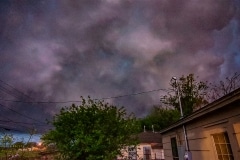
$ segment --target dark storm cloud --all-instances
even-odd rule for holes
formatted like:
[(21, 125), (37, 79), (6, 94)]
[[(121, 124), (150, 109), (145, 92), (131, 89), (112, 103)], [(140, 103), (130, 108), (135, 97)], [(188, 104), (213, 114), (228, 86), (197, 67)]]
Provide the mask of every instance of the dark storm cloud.
[[(1, 54), (0, 65), (1, 79), (22, 90), (36, 100), (49, 100), (53, 101), (78, 100), (80, 96), (85, 96), (89, 95), (94, 98), (100, 98), (168, 87), (168, 83), (172, 76), (180, 76), (184, 74), (194, 73), (204, 80), (210, 80), (214, 77), (219, 78), (226, 76), (240, 68), (239, 37), (239, 2), (232, 0), (221, 1), (217, 3), (213, 0), (193, 0), (187, 1), (161, 0), (86, 0), (76, 1), (54, 0), (41, 0), (37, 1), (25, 0), (17, 0), (15, 1), (1, 1), (0, 10), (0, 41)], [(151, 106), (159, 102), (159, 96), (164, 92), (157, 92), (140, 96), (135, 96), (119, 99), (109, 99), (111, 103), (125, 106), (129, 111), (134, 112), (139, 116), (146, 114)], [(52, 114), (63, 104), (50, 104), (46, 107), (28, 106), (24, 105), (18, 105), (17, 109), (37, 117), (41, 112), (43, 116)]]

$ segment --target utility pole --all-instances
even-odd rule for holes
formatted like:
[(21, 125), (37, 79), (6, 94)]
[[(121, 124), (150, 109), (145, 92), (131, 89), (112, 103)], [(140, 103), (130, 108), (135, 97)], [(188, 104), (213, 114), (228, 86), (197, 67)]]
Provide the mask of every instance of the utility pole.
[[(185, 144), (186, 149), (184, 157), (185, 160), (192, 160), (192, 156), (190, 151), (189, 148), (188, 140), (187, 135), (185, 124), (182, 125), (183, 129)], [(177, 89), (177, 93), (179, 104), (180, 112), (181, 116), (181, 120), (184, 116), (181, 102), (181, 98), (180, 93), (179, 84), (176, 77), (172, 77), (172, 80), (174, 80), (176, 84)]]

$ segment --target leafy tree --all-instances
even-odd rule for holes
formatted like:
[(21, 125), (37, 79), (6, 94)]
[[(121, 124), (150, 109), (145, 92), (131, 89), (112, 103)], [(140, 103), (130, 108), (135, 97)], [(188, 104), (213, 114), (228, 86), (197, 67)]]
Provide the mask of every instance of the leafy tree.
[(23, 148), (25, 144), (23, 143), (25, 142), (20, 141), (18, 142), (16, 142), (13, 144), (14, 148), (19, 149)]
[(137, 142), (133, 135), (138, 132), (138, 127), (136, 119), (132, 114), (128, 115), (123, 107), (119, 109), (115, 106), (109, 104), (99, 100), (93, 100), (89, 97), (86, 101), (83, 97), (82, 102), (80, 106), (73, 105), (69, 107), (62, 108), (59, 114), (55, 115), (52, 123), (56, 129), (50, 131), (41, 138), (48, 144), (55, 144), (63, 159), (76, 160), (111, 160), (117, 156), (121, 154), (121, 149), (129, 145), (135, 145)]
[(8, 134), (4, 133), (3, 134), (0, 138), (0, 148), (1, 148), (0, 152), (3, 152), (3, 155), (4, 153), (6, 160), (9, 154), (10, 153), (12, 152), (12, 148), (11, 148), (13, 144), (14, 140), (14, 138), (12, 134)]
[(4, 135), (0, 138), (0, 142), (1, 146), (5, 147), (6, 148), (10, 148), (13, 143), (14, 139), (12, 134), (8, 134), (4, 133)]
[(180, 119), (180, 113), (178, 110), (174, 109), (165, 108), (158, 106), (154, 106), (152, 110), (149, 115), (147, 115), (144, 119), (143, 117), (140, 121), (142, 128), (145, 128), (146, 130), (150, 130), (154, 129), (154, 131), (158, 131), (170, 125)]
[(240, 73), (235, 73), (232, 77), (228, 77), (224, 80), (219, 81), (219, 83), (209, 83), (201, 81), (197, 81), (193, 74), (188, 74), (190, 75), (180, 77), (178, 81), (172, 80), (170, 82), (170, 86), (171, 86), (169, 94), (166, 95), (160, 100), (165, 107), (158, 106), (154, 106), (152, 110), (149, 115), (139, 121), (143, 129), (144, 125), (146, 130), (152, 130), (152, 125), (154, 128), (154, 130), (159, 130), (164, 128), (175, 122), (180, 119), (180, 112), (178, 96), (178, 90), (183, 110), (184, 117), (185, 116), (191, 113), (195, 110), (211, 101), (221, 97), (240, 87)]
[(196, 81), (196, 79), (193, 74), (189, 74), (186, 78), (183, 74), (182, 78), (181, 76), (177, 82), (173, 80), (170, 81), (171, 90), (175, 94), (169, 93), (170, 94), (164, 96), (161, 100), (162, 103), (166, 105), (174, 108), (180, 111), (180, 107), (178, 99), (178, 90), (182, 106), (184, 116), (188, 115), (194, 111), (192, 110), (194, 110), (208, 103), (206, 99), (208, 86), (207, 87), (207, 82), (200, 81)]

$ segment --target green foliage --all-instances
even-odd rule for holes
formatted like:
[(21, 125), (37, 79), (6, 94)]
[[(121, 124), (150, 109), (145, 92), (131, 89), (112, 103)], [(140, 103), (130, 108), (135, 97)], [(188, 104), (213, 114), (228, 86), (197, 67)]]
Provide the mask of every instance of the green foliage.
[(1, 147), (8, 148), (12, 146), (14, 139), (12, 134), (4, 134), (0, 139), (0, 141)]
[(210, 101), (215, 100), (223, 96), (240, 87), (240, 73), (235, 73), (234, 75), (225, 79), (225, 80), (215, 84), (199, 81), (194, 77), (194, 74), (188, 74), (190, 75), (180, 77), (178, 81), (172, 80), (170, 82), (170, 92), (161, 99), (162, 104), (165, 108), (158, 106), (154, 106), (150, 114), (144, 118), (139, 120), (141, 127), (147, 130), (152, 130), (152, 126), (154, 126), (154, 131), (158, 131), (170, 125), (180, 119), (180, 108), (177, 91), (179, 90), (179, 94), (183, 110), (184, 117), (190, 114), (195, 110), (205, 105)]
[(154, 129), (154, 131), (159, 131), (164, 128), (170, 125), (180, 119), (180, 112), (175, 109), (171, 109), (163, 108), (158, 106), (154, 106), (150, 114), (146, 116), (146, 117), (140, 120), (140, 122), (143, 129), (145, 127), (146, 130), (152, 130), (152, 126)]
[(19, 142), (15, 142), (13, 145), (14, 148), (18, 149), (23, 148), (25, 144), (23, 143), (25, 142), (20, 141)]
[(208, 103), (206, 99), (208, 86), (206, 82), (198, 81), (196, 81), (196, 79), (194, 76), (194, 74), (189, 74), (189, 75), (185, 77), (185, 76), (180, 77), (178, 82), (176, 84), (176, 81), (172, 81), (170, 82), (171, 90), (174, 91), (174, 94), (169, 94), (164, 96), (161, 100), (162, 103), (168, 106), (174, 107), (176, 109), (180, 111), (180, 107), (178, 99), (178, 95), (177, 93), (178, 89), (176, 88), (179, 88), (179, 92), (182, 106), (184, 116), (191, 114), (195, 109), (199, 108), (204, 105)]
[(7, 158), (10, 152), (11, 154), (12, 152), (12, 147), (11, 149), (14, 139), (12, 134), (8, 134), (4, 133), (3, 134), (0, 138), (0, 153), (3, 154), (6, 159), (7, 159)]
[(84, 160), (111, 160), (121, 153), (121, 149), (128, 145), (135, 145), (137, 142), (132, 135), (138, 132), (138, 127), (136, 119), (133, 115), (127, 115), (124, 108), (118, 108), (102, 101), (96, 101), (89, 98), (86, 100), (82, 97), (82, 104), (79, 106), (73, 105), (69, 107), (62, 108), (59, 114), (54, 117), (52, 124), (54, 125), (55, 129), (46, 134), (42, 138), (46, 144), (55, 144), (63, 159), (67, 160), (68, 159), (75, 160), (79, 159)]

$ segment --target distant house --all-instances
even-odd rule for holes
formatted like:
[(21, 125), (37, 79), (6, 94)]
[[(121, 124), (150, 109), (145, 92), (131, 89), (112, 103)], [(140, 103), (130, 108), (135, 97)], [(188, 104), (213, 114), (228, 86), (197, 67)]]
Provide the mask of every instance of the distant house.
[(143, 132), (139, 134), (138, 135), (139, 143), (136, 147), (132, 147), (130, 146), (125, 149), (128, 151), (124, 151), (124, 157), (118, 157), (118, 160), (125, 159), (123, 158), (138, 160), (164, 160), (164, 154), (162, 142), (162, 138), (160, 133), (154, 132)]
[[(188, 148), (188, 160), (240, 160), (240, 89), (238, 89), (221, 98), (194, 112), (190, 115), (182, 119), (170, 126), (166, 128), (161, 131), (163, 144), (164, 154), (166, 160), (183, 160), (186, 148)], [(184, 133), (184, 127), (186, 132)]]

